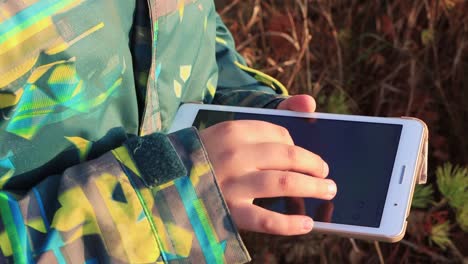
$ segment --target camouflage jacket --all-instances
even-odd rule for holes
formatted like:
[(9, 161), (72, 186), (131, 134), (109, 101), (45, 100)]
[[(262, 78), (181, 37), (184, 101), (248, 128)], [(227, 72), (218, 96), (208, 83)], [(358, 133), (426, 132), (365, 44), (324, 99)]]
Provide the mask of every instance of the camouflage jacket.
[(249, 256), (232, 221), (215, 179), (213, 171), (195, 128), (187, 129), (171, 134), (166, 133), (180, 104), (187, 102), (239, 105), (257, 107), (276, 107), (285, 91), (283, 86), (270, 77), (247, 67), (235, 50), (232, 37), (215, 10), (213, 0), (2, 0), (0, 7), (0, 263), (120, 263), (191, 262), (195, 263), (246, 262)]

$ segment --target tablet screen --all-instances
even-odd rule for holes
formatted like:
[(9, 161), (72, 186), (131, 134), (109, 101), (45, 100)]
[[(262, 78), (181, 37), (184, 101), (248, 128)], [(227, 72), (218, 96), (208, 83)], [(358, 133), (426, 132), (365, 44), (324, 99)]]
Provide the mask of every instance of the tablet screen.
[(394, 163), (402, 129), (402, 125), (320, 119), (266, 115), (247, 113), (239, 113), (204, 110), (199, 110), (193, 125), (198, 128), (202, 129), (223, 121), (232, 120), (258, 120), (270, 122), (287, 128), (296, 144), (321, 156), (328, 164), (330, 168), (329, 178), (333, 179), (339, 188), (334, 200), (328, 201), (310, 198), (291, 198), (287, 197), (256, 199), (255, 204), (271, 210), (286, 214), (306, 214), (310, 216), (316, 221), (372, 227), (379, 227), (381, 220)]

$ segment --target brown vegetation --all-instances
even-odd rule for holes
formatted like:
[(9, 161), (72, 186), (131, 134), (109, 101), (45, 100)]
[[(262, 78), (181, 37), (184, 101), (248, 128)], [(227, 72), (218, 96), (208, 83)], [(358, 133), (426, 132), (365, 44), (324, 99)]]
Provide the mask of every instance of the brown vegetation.
[[(423, 119), (430, 127), (430, 185), (435, 186), (435, 169), (448, 161), (464, 166), (468, 165), (468, 41), (468, 2), (464, 0), (429, 0), (415, 1), (399, 0), (377, 1), (339, 0), (249, 0), (217, 0), (218, 10), (233, 33), (240, 53), (244, 56), (249, 64), (277, 78), (289, 87), (291, 93), (305, 93), (313, 95), (319, 103), (319, 111), (384, 116), (413, 116)], [(252, 234), (244, 234), (245, 240), (256, 262), (279, 263), (308, 263), (312, 262), (333, 263), (410, 263), (464, 262), (468, 254), (467, 235), (456, 222), (455, 218), (467, 212), (450, 207), (447, 197), (438, 190), (430, 196), (438, 203), (427, 203), (431, 206), (426, 210), (413, 210), (407, 235), (402, 242), (394, 244), (383, 244), (319, 235), (289, 238)], [(445, 248), (433, 239), (439, 232), (450, 240)]]

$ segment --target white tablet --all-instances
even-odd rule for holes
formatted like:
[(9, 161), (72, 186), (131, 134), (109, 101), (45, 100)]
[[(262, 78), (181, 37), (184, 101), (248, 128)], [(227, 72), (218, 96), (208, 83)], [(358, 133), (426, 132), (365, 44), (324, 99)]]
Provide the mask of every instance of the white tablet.
[(390, 118), (314, 113), (302, 113), (280, 110), (193, 104), (185, 104), (179, 109), (170, 132), (193, 126), (201, 130), (217, 123), (230, 120), (258, 120), (270, 122), (287, 128), (296, 144), (321, 156), (328, 164), (330, 168), (329, 177), (337, 183), (338, 192), (334, 199), (330, 201), (308, 198), (289, 198), (285, 197), (262, 199), (257, 199), (255, 203), (268, 209), (287, 214), (294, 214), (299, 201), (305, 213), (315, 220), (314, 231), (330, 233), (359, 238), (391, 242), (395, 242), (403, 238), (405, 231), (415, 183), (422, 183), (426, 180), (421, 178), (427, 166), (427, 127), (422, 121), (411, 118)]

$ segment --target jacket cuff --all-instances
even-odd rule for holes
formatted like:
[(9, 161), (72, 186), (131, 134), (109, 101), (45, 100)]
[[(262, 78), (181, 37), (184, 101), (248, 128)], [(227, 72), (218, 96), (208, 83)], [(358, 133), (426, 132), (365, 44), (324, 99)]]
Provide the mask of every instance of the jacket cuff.
[(281, 101), (282, 101), (289, 97), (286, 96), (259, 91), (245, 90), (237, 90), (233, 91), (225, 90), (218, 90), (213, 101), (213, 104), (240, 106), (252, 107), (261, 108), (268, 108), (275, 109)]
[(148, 219), (154, 227), (161, 254), (161, 260), (165, 262), (178, 261), (193, 263), (244, 263), (250, 261), (250, 257), (232, 220), (228, 209), (215, 178), (214, 172), (196, 129), (188, 128), (168, 135), (154, 134), (143, 137), (128, 140), (125, 145), (135, 164), (137, 173), (127, 173), (134, 184), (135, 189), (144, 197), (143, 205), (151, 215)]

